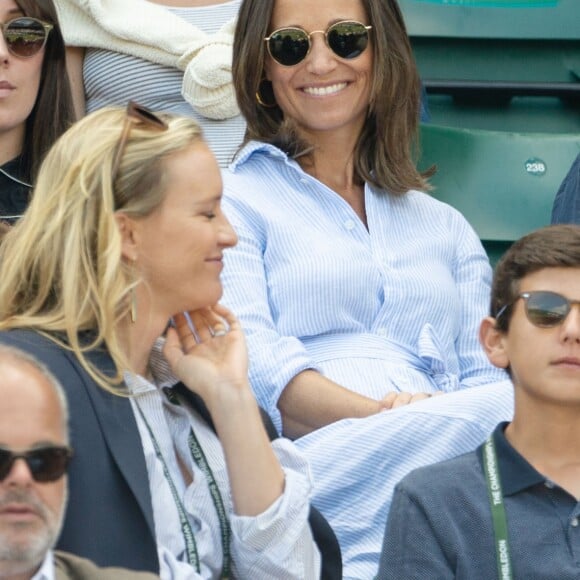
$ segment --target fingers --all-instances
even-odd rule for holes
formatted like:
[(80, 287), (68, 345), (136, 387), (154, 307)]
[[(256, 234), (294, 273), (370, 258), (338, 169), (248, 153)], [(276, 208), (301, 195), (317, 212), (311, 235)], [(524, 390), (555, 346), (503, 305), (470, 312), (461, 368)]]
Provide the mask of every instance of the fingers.
[(417, 393), (413, 394), (408, 402), (408, 404), (414, 403), (431, 397), (432, 395), (431, 393), (419, 392), (421, 393)]
[(210, 309), (221, 321), (225, 320), (230, 331), (233, 330), (241, 330), (241, 326), (237, 318), (232, 311), (220, 304), (217, 304)]
[(169, 328), (166, 334), (165, 344), (163, 348), (163, 353), (171, 368), (175, 369), (183, 356), (183, 352), (180, 339), (177, 330), (174, 328)]
[[(192, 348), (198, 343), (192, 327), (188, 318), (184, 313), (179, 313), (173, 317), (174, 327), (180, 342), (183, 349), (188, 350)], [(168, 335), (170, 334), (168, 330)]]
[(381, 401), (381, 407), (386, 410), (388, 410), (392, 408), (393, 404), (397, 397), (398, 393), (396, 392), (389, 392)]
[(410, 403), (413, 396), (411, 393), (403, 392), (402, 393), (398, 393), (396, 398), (391, 407), (393, 409), (406, 405)]
[(210, 341), (214, 334), (214, 323), (216, 326), (218, 322), (207, 309), (201, 309), (189, 313), (190, 318), (198, 338), (200, 342)]
[(389, 392), (381, 401), (381, 405), (383, 409), (393, 409), (410, 404), (435, 396), (445, 394), (441, 392), (430, 393), (422, 392), (417, 393), (401, 392)]
[(233, 330), (239, 329), (240, 325), (237, 319), (230, 310), (220, 305), (200, 309), (186, 313), (179, 313), (173, 319), (174, 327), (184, 349), (188, 351), (198, 343), (205, 342), (224, 336)]

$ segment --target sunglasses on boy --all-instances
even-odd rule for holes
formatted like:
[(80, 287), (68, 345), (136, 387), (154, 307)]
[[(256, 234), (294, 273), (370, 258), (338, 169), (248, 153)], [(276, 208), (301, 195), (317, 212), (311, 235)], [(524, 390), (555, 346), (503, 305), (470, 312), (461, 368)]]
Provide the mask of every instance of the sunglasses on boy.
[(52, 482), (61, 478), (65, 473), (73, 453), (69, 447), (63, 446), (48, 446), (17, 453), (8, 449), (0, 447), (0, 481), (4, 480), (9, 474), (12, 469), (14, 462), (18, 459), (23, 459), (26, 463), (34, 480), (38, 482)]
[(32, 17), (20, 17), (0, 25), (5, 42), (10, 53), (17, 57), (26, 58), (32, 57), (43, 49), (47, 41), (49, 33), (53, 29), (53, 25)]
[(284, 66), (293, 66), (298, 64), (306, 58), (312, 48), (311, 35), (318, 33), (324, 34), (326, 44), (338, 57), (349, 60), (360, 56), (368, 46), (370, 25), (365, 25), (356, 21), (340, 21), (329, 26), (326, 30), (317, 30), (309, 33), (298, 27), (288, 27), (277, 29), (264, 39), (267, 44), (267, 48), (270, 55), (276, 62)]
[(537, 327), (546, 328), (556, 327), (564, 322), (574, 304), (580, 304), (580, 301), (573, 301), (558, 293), (549, 291), (534, 291), (522, 293), (517, 296), (515, 300), (510, 304), (504, 305), (499, 311), (496, 316), (498, 320), (508, 307), (512, 305), (519, 299), (523, 299), (525, 303), (525, 312), (529, 321)]

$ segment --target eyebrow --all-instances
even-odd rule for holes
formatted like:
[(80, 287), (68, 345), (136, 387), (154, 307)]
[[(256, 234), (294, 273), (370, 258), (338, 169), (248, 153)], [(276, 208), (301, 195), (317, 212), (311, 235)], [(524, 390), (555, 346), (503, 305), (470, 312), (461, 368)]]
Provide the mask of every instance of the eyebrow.
[[(324, 31), (329, 27), (337, 23), (342, 22), (348, 22), (355, 21), (359, 22), (358, 18), (348, 17), (339, 17), (332, 20), (328, 22)], [(289, 24), (285, 25), (280, 25), (272, 29), (273, 31), (277, 30), (281, 28), (298, 28), (306, 31), (303, 25), (297, 24)], [(322, 29), (316, 29), (319, 30), (324, 30)], [(359, 21), (362, 22), (362, 20)]]
[(223, 196), (224, 195), (220, 194), (215, 196), (210, 197), (200, 200), (194, 202), (195, 205), (200, 205), (219, 202), (222, 200)]
[(15, 450), (12, 446), (7, 444), (3, 442), (0, 442), (0, 448), (7, 450), (19, 452), (31, 451), (48, 447), (52, 447), (56, 446), (58, 447), (63, 446), (67, 446), (68, 442), (65, 440), (64, 442), (60, 441), (48, 440), (43, 440), (41, 441), (37, 441), (32, 444), (26, 448)]

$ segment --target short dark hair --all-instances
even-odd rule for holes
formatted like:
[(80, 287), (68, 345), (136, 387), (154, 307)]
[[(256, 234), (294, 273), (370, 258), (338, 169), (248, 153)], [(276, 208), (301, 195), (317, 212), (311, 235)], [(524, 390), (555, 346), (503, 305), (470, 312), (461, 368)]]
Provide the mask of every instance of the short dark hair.
[[(369, 112), (355, 151), (355, 173), (359, 179), (395, 194), (402, 194), (411, 189), (426, 190), (430, 188), (425, 177), (433, 172), (421, 173), (417, 171), (414, 155), (419, 119), (421, 89), (419, 77), (403, 18), (396, 0), (361, 0), (372, 28), (370, 36), (374, 51), (373, 80)], [(283, 114), (278, 106), (264, 107), (257, 102), (256, 95), (264, 81), (264, 66), (267, 52), (264, 39), (268, 34), (275, 0), (244, 0), (239, 11), (233, 46), (233, 81), (239, 106), (247, 124), (245, 141), (256, 140), (276, 145), (292, 157), (302, 154), (310, 145), (299, 140), (288, 123), (284, 123)]]
[(33, 17), (53, 25), (46, 44), (38, 94), (32, 111), (27, 120), (23, 148), (21, 154), (21, 171), (24, 178), (34, 183), (41, 161), (48, 150), (56, 140), (75, 120), (75, 116), (69, 79), (66, 67), (64, 40), (58, 22), (57, 13), (52, 0), (14, 0), (26, 16)]
[[(522, 279), (533, 273), (546, 268), (580, 268), (580, 225), (554, 225), (539, 229), (523, 237), (512, 245), (500, 260), (495, 269), (491, 293), (490, 315), (496, 319), (496, 327), (503, 332), (507, 332), (512, 313), (512, 307), (520, 291), (520, 283)], [(506, 305), (508, 306), (497, 320), (497, 313)]]

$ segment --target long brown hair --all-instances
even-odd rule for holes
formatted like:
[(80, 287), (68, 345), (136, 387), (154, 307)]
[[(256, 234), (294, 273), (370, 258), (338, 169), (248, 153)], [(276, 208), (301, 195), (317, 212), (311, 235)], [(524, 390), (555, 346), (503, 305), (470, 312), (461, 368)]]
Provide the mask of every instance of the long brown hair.
[[(371, 37), (374, 47), (373, 82), (368, 115), (354, 154), (356, 177), (394, 194), (401, 194), (411, 189), (429, 190), (426, 175), (418, 172), (413, 158), (420, 112), (420, 81), (402, 15), (396, 0), (361, 0), (372, 28)], [(245, 142), (256, 140), (276, 145), (293, 157), (301, 154), (310, 146), (298, 138), (278, 106), (264, 107), (257, 102), (256, 93), (264, 88), (266, 49), (264, 39), (268, 34), (275, 0), (244, 0), (240, 8), (233, 46), (233, 77), (239, 107), (247, 123)]]
[(69, 79), (66, 68), (64, 40), (58, 22), (57, 14), (52, 0), (14, 0), (26, 16), (33, 17), (53, 25), (46, 44), (38, 94), (33, 109), (26, 122), (25, 138), (21, 155), (21, 172), (25, 179), (34, 182), (41, 162), (50, 147), (56, 140), (74, 121), (75, 117)]

